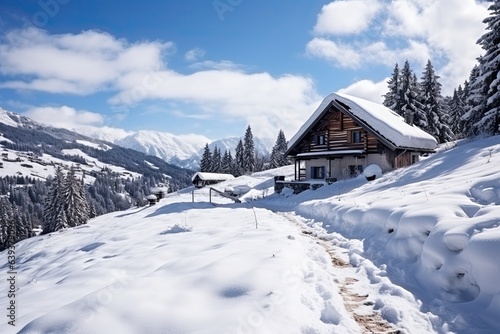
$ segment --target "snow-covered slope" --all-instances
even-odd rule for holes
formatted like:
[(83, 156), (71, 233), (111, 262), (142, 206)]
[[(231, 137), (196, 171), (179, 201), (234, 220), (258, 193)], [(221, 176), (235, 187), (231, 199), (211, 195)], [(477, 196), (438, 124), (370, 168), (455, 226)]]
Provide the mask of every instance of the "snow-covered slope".
[[(218, 207), (208, 203), (208, 189), (196, 190), (193, 204), (190, 188), (168, 196), (157, 205), (105, 215), (92, 220), (86, 225), (60, 232), (28, 239), (16, 245), (16, 263), (17, 307), (16, 329), (4, 323), (0, 327), (2, 333), (187, 333), (342, 333), (393, 332), (399, 329), (406, 332), (433, 333), (433, 323), (438, 323), (432, 314), (420, 312), (418, 302), (410, 293), (395, 285), (367, 259), (361, 264), (351, 266), (343, 249), (328, 241), (321, 242), (310, 235), (304, 220), (293, 215), (276, 213), (263, 208), (252, 209), (249, 204), (229, 204), (230, 200), (211, 194)], [(251, 183), (254, 191), (267, 190), (274, 173), (291, 172), (288, 168), (239, 179), (239, 183)], [(8, 297), (4, 293), (0, 298), (0, 304), (6, 305)], [(339, 236), (335, 240), (350, 243)]]
[[(362, 177), (338, 182), (295, 195), (286, 190), (280, 195), (272, 193), (274, 175), (285, 175), (288, 180), (293, 174), (293, 165), (238, 178), (215, 186), (220, 190), (245, 186), (251, 189), (239, 198), (246, 203), (236, 204), (205, 189), (197, 190), (190, 188), (171, 194), (157, 205), (98, 217), (85, 226), (25, 240), (16, 245), (16, 328), (0, 323), (0, 332), (42, 333), (57, 332), (102, 333), (113, 332), (128, 333), (151, 332), (186, 333), (362, 333), (379, 332), (426, 333), (499, 333), (500, 295), (498, 258), (500, 250), (500, 136), (484, 139), (443, 146), (439, 152), (408, 168), (396, 170), (370, 182)], [(10, 304), (8, 294), (0, 296), (0, 305)], [(210, 197), (217, 205), (207, 203)]]
[(0, 123), (15, 127), (17, 126), (17, 124), (10, 116), (9, 117), (10, 113), (4, 109), (0, 107)]

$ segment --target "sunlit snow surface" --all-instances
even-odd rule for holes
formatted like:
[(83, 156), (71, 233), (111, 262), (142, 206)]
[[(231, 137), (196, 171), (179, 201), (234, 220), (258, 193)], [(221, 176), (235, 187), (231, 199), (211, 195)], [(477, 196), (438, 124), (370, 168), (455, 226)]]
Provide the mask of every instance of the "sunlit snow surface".
[[(1, 333), (178, 333), (351, 333), (400, 331), (404, 333), (495, 333), (500, 331), (500, 261), (500, 137), (447, 146), (417, 165), (390, 173), (370, 183), (362, 178), (339, 182), (296, 195), (286, 191), (284, 195), (273, 194), (273, 175), (286, 175), (288, 179), (293, 175), (293, 166), (238, 178), (215, 186), (220, 190), (245, 185), (252, 189), (240, 198), (247, 203), (237, 204), (211, 193), (214, 205), (208, 203), (209, 189), (196, 190), (194, 194), (188, 189), (170, 195), (155, 206), (132, 209), (99, 217), (80, 227), (29, 239), (17, 244), (17, 319), (15, 328), (7, 325), (5, 316), (0, 326)], [(0, 298), (3, 309), (9, 301), (5, 292)]]

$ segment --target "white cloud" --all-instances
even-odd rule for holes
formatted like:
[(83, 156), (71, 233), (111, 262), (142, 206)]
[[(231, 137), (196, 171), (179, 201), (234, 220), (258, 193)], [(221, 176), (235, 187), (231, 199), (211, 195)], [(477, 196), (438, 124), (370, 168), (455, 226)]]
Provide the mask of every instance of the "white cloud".
[(306, 49), (308, 54), (314, 56), (326, 59), (343, 67), (350, 68), (356, 68), (360, 66), (362, 62), (362, 55), (351, 45), (340, 44), (334, 41), (323, 38), (315, 38), (307, 44)]
[(355, 69), (360, 68), (369, 64), (392, 66), (397, 62), (403, 60), (408, 60), (414, 65), (424, 65), (431, 56), (431, 52), (427, 44), (414, 41), (409, 41), (406, 48), (390, 48), (385, 42), (381, 41), (370, 43), (363, 42), (363, 43), (342, 44), (328, 39), (316, 37), (307, 44), (306, 50), (309, 55), (325, 59), (334, 63), (341, 67)]
[[(476, 58), (484, 51), (475, 42), (485, 31), (485, 25), (481, 22), (490, 15), (487, 9), (491, 2), (471, 0), (382, 0), (374, 1), (344, 0), (332, 2), (323, 7), (314, 29), (315, 37), (306, 45), (306, 50), (309, 55), (324, 59), (339, 67), (352, 68), (368, 67), (374, 65), (383, 65), (393, 67), (396, 62), (402, 65), (407, 58), (414, 70), (424, 65), (427, 59), (431, 60), (441, 78), (444, 94), (451, 94), (452, 90), (466, 79), (476, 62)], [(343, 21), (358, 15), (365, 15), (364, 24), (350, 26)], [(367, 7), (360, 10), (361, 2)], [(333, 35), (326, 39), (325, 34)], [(415, 74), (420, 75), (420, 69)], [(343, 24), (345, 29), (338, 25)]]
[(190, 50), (185, 54), (185, 60), (189, 62), (192, 62), (197, 61), (205, 56), (205, 52), (203, 49), (199, 48), (195, 48)]
[(139, 78), (125, 77), (118, 82), (121, 91), (111, 99), (109, 103), (118, 104), (126, 104), (131, 101), (138, 102), (148, 99), (187, 101), (196, 106), (204, 113), (210, 113), (212, 118), (218, 118), (223, 122), (229, 119), (236, 119), (245, 120), (252, 125), (252, 121), (260, 117), (270, 120), (257, 128), (255, 135), (275, 137), (280, 128), (293, 132), (297, 130), (300, 125), (312, 110), (312, 105), (317, 99), (312, 79), (300, 76), (286, 75), (276, 78), (267, 73), (246, 73), (241, 71), (219, 70), (206, 70), (187, 75), (181, 74), (171, 70), (164, 70), (150, 74), (158, 80), (159, 84), (150, 89), (146, 89), (140, 85)]
[(383, 103), (383, 97), (387, 92), (387, 82), (390, 78), (386, 78), (383, 80), (378, 82), (374, 82), (370, 80), (361, 80), (354, 83), (345, 88), (339, 90), (339, 92), (362, 98), (374, 102), (379, 103)]
[(335, 1), (323, 6), (321, 12), (318, 16), (317, 22), (314, 28), (314, 32), (317, 34), (331, 34), (335, 35), (360, 33), (366, 30), (375, 16), (382, 8), (382, 7), (378, 0), (344, 0), (342, 1)]
[[(266, 72), (252, 73), (229, 61), (216, 62), (212, 61), (199, 62), (193, 73), (187, 74), (180, 73), (168, 67), (164, 57), (175, 48), (173, 44), (159, 41), (131, 43), (100, 31), (87, 31), (77, 34), (50, 35), (45, 31), (34, 29), (11, 31), (0, 44), (0, 71), (5, 77), (14, 79), (1, 82), (0, 87), (58, 93), (90, 95), (100, 91), (110, 95), (110, 109), (119, 111), (114, 117), (130, 115), (131, 106), (151, 100), (188, 104), (192, 109), (182, 115), (208, 115), (223, 122), (232, 121), (244, 121), (252, 125), (252, 120), (262, 120), (262, 127), (255, 127), (255, 135), (275, 137), (281, 127), (292, 136), (312, 110), (312, 104), (317, 100), (313, 80), (307, 77), (289, 74), (275, 77)], [(64, 118), (58, 123), (67, 125), (86, 123), (85, 118), (78, 119), (81, 113), (77, 112), (70, 117)], [(53, 124), (56, 118), (48, 119), (36, 110), (32, 114)], [(46, 114), (51, 110), (44, 109)]]
[(243, 66), (230, 61), (225, 60), (219, 61), (205, 60), (207, 61), (197, 62), (190, 65), (190, 68), (199, 70), (204, 69), (225, 70), (240, 70), (244, 67)]
[(104, 124), (104, 118), (101, 114), (84, 110), (77, 110), (71, 107), (65, 106), (56, 107), (48, 106), (44, 107), (33, 107), (24, 114), (38, 122), (56, 127), (71, 129), (77, 128), (78, 126), (93, 125), (97, 126)]
[(162, 54), (173, 47), (172, 43), (147, 42), (131, 44), (105, 33), (96, 31), (85, 31), (79, 34), (72, 34), (50, 35), (44, 31), (33, 28), (12, 31), (7, 34), (5, 40), (0, 46), (0, 72), (7, 76), (23, 76), (23, 80), (4, 81), (0, 86), (4, 88), (26, 89), (56, 93), (67, 93), (85, 95), (105, 89), (113, 88), (114, 83), (118, 77), (132, 73), (162, 66)]

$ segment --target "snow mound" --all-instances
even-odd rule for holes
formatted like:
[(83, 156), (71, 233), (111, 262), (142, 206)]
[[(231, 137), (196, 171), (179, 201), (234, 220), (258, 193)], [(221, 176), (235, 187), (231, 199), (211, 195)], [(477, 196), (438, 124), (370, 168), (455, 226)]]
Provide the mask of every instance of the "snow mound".
[(370, 164), (372, 165), (369, 165), (364, 169), (363, 174), (367, 179), (368, 180), (373, 180), (377, 178), (380, 178), (383, 174), (382, 175), (382, 170), (379, 166), (375, 164)]

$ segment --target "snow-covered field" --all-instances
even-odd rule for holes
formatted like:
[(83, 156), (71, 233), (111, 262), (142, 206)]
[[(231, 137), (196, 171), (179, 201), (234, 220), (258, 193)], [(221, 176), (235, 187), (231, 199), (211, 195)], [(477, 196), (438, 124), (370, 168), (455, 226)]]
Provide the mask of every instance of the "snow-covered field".
[[(281, 196), (272, 192), (274, 174), (292, 176), (293, 169), (288, 167), (234, 179), (216, 186), (220, 190), (246, 185), (252, 189), (240, 198), (246, 203), (238, 204), (212, 193), (213, 204), (208, 203), (209, 190), (186, 189), (170, 195), (156, 205), (101, 216), (80, 227), (22, 241), (16, 245), (16, 327), (8, 326), (6, 316), (0, 325), (1, 333), (198, 333), (382, 333), (399, 331), (403, 333), (496, 333), (500, 331), (500, 283), (500, 206), (500, 136), (446, 147), (417, 165), (390, 173), (370, 183), (360, 178), (336, 183), (296, 195), (286, 191)], [(3, 310), (10, 301), (5, 292), (0, 298)]]

